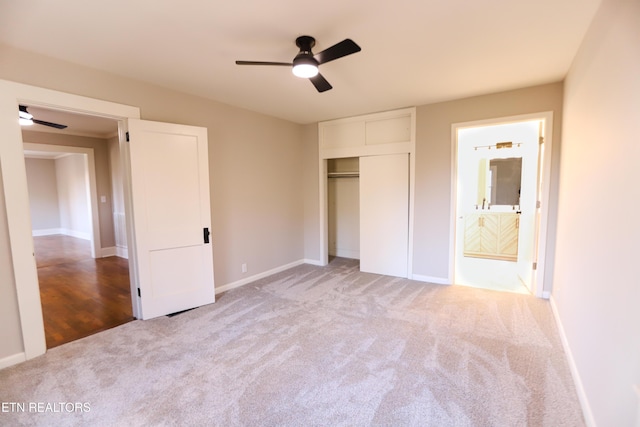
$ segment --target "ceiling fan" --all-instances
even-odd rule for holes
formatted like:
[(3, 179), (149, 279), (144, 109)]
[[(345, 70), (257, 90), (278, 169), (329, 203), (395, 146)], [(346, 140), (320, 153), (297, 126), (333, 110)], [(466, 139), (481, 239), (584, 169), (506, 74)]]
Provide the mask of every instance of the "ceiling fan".
[(23, 105), (19, 105), (19, 121), (21, 125), (27, 125), (38, 124), (59, 129), (63, 129), (67, 128), (67, 125), (63, 125), (61, 124), (44, 121), (33, 118), (33, 115), (27, 111), (27, 107)]
[(315, 45), (315, 39), (310, 36), (301, 36), (296, 39), (296, 45), (301, 49), (291, 63), (281, 62), (249, 61), (236, 61), (236, 65), (256, 65), (279, 66), (290, 66), (294, 75), (303, 78), (308, 78), (319, 92), (323, 92), (332, 89), (331, 85), (318, 71), (318, 66), (342, 57), (361, 51), (360, 47), (350, 39), (346, 39), (314, 55), (311, 50)]

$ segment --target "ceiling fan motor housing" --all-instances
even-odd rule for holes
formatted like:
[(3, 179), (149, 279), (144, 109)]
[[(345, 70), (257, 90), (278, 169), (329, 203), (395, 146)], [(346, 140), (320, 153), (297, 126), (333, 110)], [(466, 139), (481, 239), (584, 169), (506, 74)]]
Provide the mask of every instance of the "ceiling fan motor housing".
[(296, 45), (300, 48), (300, 52), (296, 56), (293, 61), (293, 66), (305, 64), (312, 65), (316, 67), (319, 65), (317, 60), (314, 59), (312, 51), (312, 47), (315, 46), (315, 39), (310, 36), (301, 36), (296, 39)]
[(307, 52), (305, 53), (311, 54), (311, 50), (315, 45), (315, 40), (313, 37), (309, 36), (301, 36), (296, 39), (296, 44), (300, 49), (300, 53)]

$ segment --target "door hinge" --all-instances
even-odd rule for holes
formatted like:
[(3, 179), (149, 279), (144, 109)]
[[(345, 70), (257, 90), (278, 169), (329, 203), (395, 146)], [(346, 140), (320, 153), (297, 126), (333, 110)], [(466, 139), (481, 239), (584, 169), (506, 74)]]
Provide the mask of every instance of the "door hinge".
[(138, 297), (141, 297), (141, 292), (140, 288), (137, 288), (137, 291)]
[(210, 232), (208, 227), (204, 227), (206, 228), (203, 228), (203, 233), (204, 243), (206, 244), (210, 243), (209, 236), (210, 236)]
[(130, 140), (130, 136), (128, 130), (125, 135), (126, 135), (126, 141), (129, 142)]
[(536, 201), (536, 207), (537, 209), (541, 208), (541, 201)]
[(532, 264), (533, 270), (537, 270), (537, 262), (533, 262)]
[(540, 136), (539, 139), (539, 144), (543, 144), (544, 142), (544, 137)]

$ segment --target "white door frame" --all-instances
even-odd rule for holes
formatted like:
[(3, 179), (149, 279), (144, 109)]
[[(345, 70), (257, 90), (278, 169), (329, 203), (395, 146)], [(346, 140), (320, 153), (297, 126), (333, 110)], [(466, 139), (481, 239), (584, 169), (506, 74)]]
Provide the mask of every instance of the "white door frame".
[[(29, 208), (28, 193), (21, 131), (16, 112), (20, 104), (33, 105), (65, 111), (101, 116), (118, 120), (119, 135), (122, 142), (126, 129), (126, 119), (131, 118), (140, 118), (139, 108), (27, 85), (0, 79), (0, 157), (0, 161), (3, 177), (6, 210), (19, 314), (23, 340), (23, 354), (12, 358), (16, 363), (36, 357), (46, 352), (46, 345), (38, 279), (35, 261)], [(130, 191), (125, 180), (125, 193)], [(135, 317), (137, 308), (134, 302), (133, 307)], [(128, 220), (128, 228), (133, 227)], [(136, 261), (130, 259), (130, 265)], [(136, 303), (138, 298), (132, 298)]]
[(91, 252), (92, 258), (98, 258), (102, 257), (101, 235), (100, 235), (98, 202), (97, 191), (97, 183), (96, 178), (94, 149), (81, 147), (69, 146), (65, 146), (25, 142), (23, 145), (26, 150), (40, 151), (45, 152), (53, 152), (62, 154), (69, 153), (86, 155), (86, 173), (88, 174), (89, 194), (89, 210), (92, 230), (91, 237)]
[(542, 183), (539, 199), (541, 203), (540, 212), (540, 223), (537, 229), (538, 241), (537, 253), (534, 254), (537, 264), (537, 269), (533, 271), (532, 288), (535, 292), (535, 296), (541, 298), (549, 298), (550, 291), (545, 289), (544, 282), (546, 262), (546, 255), (551, 167), (553, 123), (553, 111), (544, 112), (457, 123), (452, 123), (451, 140), (452, 147), (451, 166), (452, 175), (451, 198), (450, 235), (449, 258), (449, 283), (454, 283), (455, 273), (457, 206), (457, 190), (458, 184), (457, 179), (458, 173), (457, 169), (458, 159), (458, 130), (465, 128), (500, 125), (533, 120), (542, 120), (544, 124), (544, 147), (542, 172), (540, 176)]

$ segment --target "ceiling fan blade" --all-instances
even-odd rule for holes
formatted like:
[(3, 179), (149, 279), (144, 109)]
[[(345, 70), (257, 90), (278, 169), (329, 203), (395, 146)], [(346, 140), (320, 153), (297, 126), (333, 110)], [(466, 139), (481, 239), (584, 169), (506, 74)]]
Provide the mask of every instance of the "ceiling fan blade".
[(293, 63), (277, 62), (255, 61), (236, 61), (234, 62), (238, 65), (257, 65), (278, 66), (293, 66)]
[(315, 54), (314, 58), (321, 64), (361, 51), (361, 48), (354, 42), (350, 39), (346, 39), (326, 49), (319, 53)]
[(332, 87), (331, 84), (319, 73), (315, 76), (308, 79), (313, 83), (313, 84), (316, 88), (318, 92), (324, 92), (329, 90), (333, 88)]
[(33, 123), (42, 125), (59, 129), (64, 129), (68, 127), (65, 125), (50, 122), (34, 119), (32, 119)]

